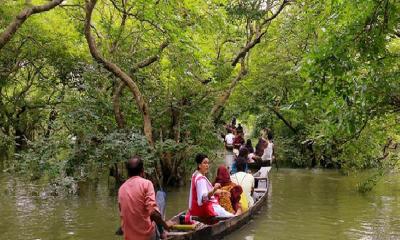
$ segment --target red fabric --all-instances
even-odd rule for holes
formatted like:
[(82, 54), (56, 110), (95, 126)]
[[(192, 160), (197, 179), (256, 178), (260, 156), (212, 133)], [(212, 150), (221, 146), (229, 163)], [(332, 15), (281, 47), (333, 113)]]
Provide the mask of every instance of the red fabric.
[(236, 213), (239, 207), (239, 203), (241, 198), (241, 195), (243, 191), (242, 187), (240, 185), (236, 185), (230, 190), (231, 196), (231, 200), (232, 206)]
[(234, 139), (233, 144), (235, 149), (239, 149), (241, 145), (245, 143), (245, 140), (240, 136), (242, 135), (237, 135)]
[(191, 183), (192, 196), (191, 203), (191, 209), (189, 209), (189, 214), (193, 216), (197, 216), (203, 218), (208, 218), (216, 216), (216, 214), (214, 211), (211, 201), (204, 201), (202, 205), (203, 206), (199, 206), (197, 202), (197, 195), (196, 182), (201, 178), (206, 178), (203, 176), (198, 177), (193, 175)]
[(224, 186), (228, 185), (231, 181), (229, 172), (227, 168), (223, 165), (221, 165), (217, 170), (217, 175), (214, 184), (216, 183), (220, 183), (223, 187)]
[(221, 165), (217, 170), (217, 174), (216, 179), (214, 184), (216, 183), (220, 183), (223, 187), (231, 184), (234, 185), (230, 190), (230, 194), (231, 196), (230, 198), (232, 206), (236, 213), (237, 209), (238, 210), (242, 192), (243, 192), (242, 187), (231, 182), (230, 175), (228, 169), (223, 165)]
[(268, 145), (267, 141), (262, 138), (259, 138), (259, 140), (256, 146), (256, 150), (255, 154), (260, 157), (263, 155), (264, 151), (264, 150)]

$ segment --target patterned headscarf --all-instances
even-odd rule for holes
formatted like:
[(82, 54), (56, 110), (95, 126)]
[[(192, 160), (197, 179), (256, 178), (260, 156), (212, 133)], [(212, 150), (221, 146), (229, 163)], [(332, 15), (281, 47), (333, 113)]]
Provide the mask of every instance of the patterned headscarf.
[(232, 206), (235, 212), (237, 211), (240, 205), (239, 204), (241, 197), (241, 195), (243, 191), (242, 187), (239, 185), (235, 185), (230, 191), (231, 195), (230, 199), (232, 204)]
[(217, 174), (214, 184), (216, 183), (220, 183), (222, 185), (220, 186), (225, 186), (231, 183), (230, 175), (228, 169), (223, 165), (221, 165), (218, 167)]

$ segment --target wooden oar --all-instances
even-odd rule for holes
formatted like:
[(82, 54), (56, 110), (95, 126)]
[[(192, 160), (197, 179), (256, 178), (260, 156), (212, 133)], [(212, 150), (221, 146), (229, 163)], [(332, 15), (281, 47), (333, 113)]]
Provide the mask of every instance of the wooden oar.
[(171, 227), (173, 230), (188, 231), (194, 230), (196, 226), (196, 224), (189, 225), (177, 224), (175, 225), (174, 225)]
[[(207, 222), (208, 220), (217, 221), (221, 221), (229, 219), (235, 216), (227, 217), (217, 216), (206, 218), (205, 217), (193, 216), (191, 214), (190, 219), (192, 221)], [(185, 219), (185, 215), (182, 215), (178, 218), (181, 219)]]

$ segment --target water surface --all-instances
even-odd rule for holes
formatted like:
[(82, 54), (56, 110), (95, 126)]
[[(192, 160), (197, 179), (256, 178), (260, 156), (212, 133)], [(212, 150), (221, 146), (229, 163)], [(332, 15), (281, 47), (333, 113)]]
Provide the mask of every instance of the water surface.
[[(271, 190), (267, 202), (261, 212), (247, 225), (224, 239), (251, 239), (400, 239), (400, 184), (399, 175), (386, 176), (373, 191), (367, 194), (356, 193), (355, 186), (360, 178), (364, 178), (366, 174), (347, 176), (342, 176), (337, 171), (315, 170), (274, 169), (271, 174)], [(53, 196), (47, 193), (45, 185), (28, 182), (12, 177), (5, 173), (0, 173), (0, 239), (15, 239), (70, 240), (74, 239), (89, 240), (94, 239), (98, 240), (121, 239), (113, 234), (118, 226), (118, 211), (116, 198), (109, 189), (108, 182), (106, 177), (96, 184), (82, 184), (79, 196)], [(167, 208), (167, 215), (171, 216), (187, 205), (188, 186), (168, 191)]]

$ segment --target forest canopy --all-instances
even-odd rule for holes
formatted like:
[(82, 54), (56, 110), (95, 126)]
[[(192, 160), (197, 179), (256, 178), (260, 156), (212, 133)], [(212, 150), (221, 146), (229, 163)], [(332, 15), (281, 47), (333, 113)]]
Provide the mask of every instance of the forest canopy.
[(336, 168), (347, 170), (374, 168), (384, 172), (399, 167), (400, 117), (400, 3), (395, 0), (334, 0), (330, 1), (258, 0), (53, 0), (0, 0), (0, 147), (6, 171), (24, 173), (32, 179), (44, 177), (57, 181), (67, 178), (78, 180), (93, 177), (110, 167), (112, 175), (118, 178), (121, 174), (121, 163), (134, 154), (140, 154), (145, 160), (146, 170), (156, 178), (159, 184), (169, 185), (178, 184), (194, 166), (193, 155), (201, 150), (215, 157), (222, 148), (220, 137), (225, 123), (235, 116), (251, 130), (249, 137), (256, 139), (261, 129), (267, 127), (273, 130), (279, 161), (286, 166)]

